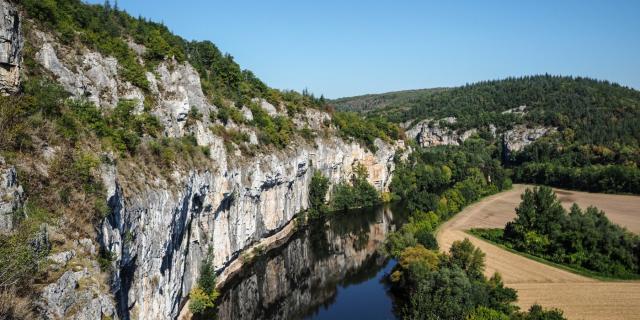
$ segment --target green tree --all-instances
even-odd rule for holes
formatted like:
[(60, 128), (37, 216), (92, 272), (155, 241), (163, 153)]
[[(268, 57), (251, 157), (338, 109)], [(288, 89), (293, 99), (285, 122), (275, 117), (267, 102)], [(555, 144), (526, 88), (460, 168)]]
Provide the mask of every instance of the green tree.
[(329, 186), (329, 179), (323, 175), (320, 171), (315, 171), (312, 177), (311, 182), (309, 189), (309, 213), (311, 217), (318, 217), (323, 215), (329, 210), (325, 202), (326, 196)]
[(472, 279), (481, 279), (483, 278), (485, 254), (478, 248), (474, 246), (468, 238), (466, 238), (462, 241), (456, 241), (452, 244), (449, 252), (450, 256), (450, 262), (464, 270)]

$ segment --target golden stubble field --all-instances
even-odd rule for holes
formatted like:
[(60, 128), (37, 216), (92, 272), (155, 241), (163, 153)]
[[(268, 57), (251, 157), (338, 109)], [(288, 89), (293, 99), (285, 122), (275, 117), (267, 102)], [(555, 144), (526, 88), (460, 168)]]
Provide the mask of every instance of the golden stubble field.
[[(521, 201), (520, 196), (528, 186), (522, 185), (514, 185), (513, 189), (484, 199), (468, 207), (440, 227), (437, 234), (438, 243), (443, 251), (448, 251), (453, 241), (468, 238), (486, 254), (486, 273), (488, 277), (496, 271), (502, 275), (506, 285), (518, 290), (518, 305), (524, 310), (536, 302), (544, 306), (561, 308), (569, 319), (640, 319), (640, 281), (624, 281), (608, 282), (596, 280), (575, 274), (537, 262), (507, 251), (470, 235), (464, 232), (472, 228), (502, 228), (509, 221), (515, 218), (515, 209)], [(580, 207), (595, 206), (604, 211), (611, 220), (636, 233), (640, 232), (640, 196), (612, 195), (553, 189), (565, 208), (569, 208), (575, 201)]]

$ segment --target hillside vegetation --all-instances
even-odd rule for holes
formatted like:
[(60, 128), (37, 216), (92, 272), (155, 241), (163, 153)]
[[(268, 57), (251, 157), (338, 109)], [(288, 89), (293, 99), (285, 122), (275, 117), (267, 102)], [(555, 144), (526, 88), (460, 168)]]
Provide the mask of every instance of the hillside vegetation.
[[(332, 102), (339, 108), (345, 109), (370, 110), (363, 115), (370, 119), (384, 119), (393, 123), (415, 123), (424, 119), (441, 119), (447, 117), (456, 117), (456, 122), (441, 122), (441, 125), (456, 130), (478, 129), (481, 136), (489, 138), (492, 126), (496, 127), (496, 146), (500, 148), (500, 134), (519, 125), (530, 127), (550, 127), (558, 130), (515, 152), (501, 152), (499, 156), (504, 166), (514, 169), (514, 181), (549, 185), (597, 192), (640, 193), (640, 95), (639, 91), (605, 81), (582, 78), (542, 75), (482, 82), (445, 90), (432, 90), (404, 92), (339, 99)], [(370, 102), (367, 108), (358, 108), (365, 100)]]

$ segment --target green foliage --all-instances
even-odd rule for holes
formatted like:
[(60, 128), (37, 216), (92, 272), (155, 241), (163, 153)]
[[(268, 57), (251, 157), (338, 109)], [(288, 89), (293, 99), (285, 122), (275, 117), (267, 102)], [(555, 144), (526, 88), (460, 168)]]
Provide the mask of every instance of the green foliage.
[(350, 209), (357, 208), (370, 207), (380, 203), (381, 201), (379, 193), (368, 181), (368, 173), (366, 168), (361, 164), (357, 164), (354, 169), (354, 173), (350, 184), (344, 181), (337, 184), (332, 191), (331, 209), (337, 211), (344, 211)]
[(198, 287), (194, 287), (191, 291), (189, 297), (189, 310), (194, 314), (199, 314), (204, 313), (207, 309), (215, 307), (215, 305), (209, 294), (206, 293), (202, 288)]
[(114, 262), (116, 256), (115, 253), (111, 252), (104, 248), (101, 248), (97, 259), (100, 267), (101, 271), (106, 272), (111, 272), (113, 269), (113, 260)]
[(124, 100), (120, 100), (115, 108), (104, 116), (91, 102), (79, 100), (68, 100), (68, 104), (69, 112), (64, 115), (58, 122), (58, 126), (63, 136), (73, 141), (77, 141), (82, 133), (81, 128), (85, 127), (96, 134), (98, 138), (102, 138), (106, 143), (122, 154), (135, 154), (141, 142), (141, 136), (148, 135), (154, 137), (159, 134), (161, 126), (157, 118), (145, 112), (135, 115), (134, 110), (136, 105), (135, 101)]
[(273, 145), (281, 149), (287, 146), (287, 145), (292, 138), (294, 133), (294, 124), (290, 118), (283, 116), (278, 116), (272, 117), (262, 108), (255, 103), (251, 103), (249, 106), (253, 115), (253, 119), (252, 123), (260, 130), (258, 138), (263, 145)]
[(227, 124), (229, 120), (231, 120), (237, 124), (241, 124), (246, 122), (244, 121), (246, 121), (242, 112), (238, 109), (234, 107), (221, 106), (218, 111), (217, 114), (217, 118), (221, 121), (226, 125)]
[(557, 309), (544, 310), (540, 305), (534, 303), (527, 312), (519, 312), (512, 316), (512, 319), (517, 320), (562, 320), (567, 319), (563, 316), (563, 312)]
[(515, 315), (517, 308), (514, 304), (517, 298), (515, 290), (505, 287), (498, 273), (488, 280), (483, 276), (484, 264), (484, 254), (466, 239), (463, 241), (455, 241), (450, 250), (449, 254), (440, 255), (436, 252), (426, 249), (421, 245), (407, 247), (399, 254), (398, 263), (390, 277), (393, 290), (406, 302), (401, 305), (403, 319), (482, 319), (499, 319), (504, 318), (508, 319), (510, 315)]
[(216, 276), (213, 264), (213, 251), (210, 247), (204, 260), (203, 259), (197, 284), (191, 291), (189, 297), (189, 308), (192, 313), (197, 314), (203, 314), (208, 309), (215, 307), (215, 301), (218, 297), (219, 293), (216, 288)]
[(190, 135), (179, 138), (163, 138), (149, 141), (146, 147), (150, 152), (151, 156), (153, 157), (154, 163), (159, 164), (161, 168), (168, 169), (179, 163), (184, 163), (188, 160), (192, 160), (193, 164), (198, 164), (198, 162), (194, 162), (193, 160), (204, 160), (208, 157), (209, 151), (207, 147), (199, 146), (194, 136)]
[(505, 226), (504, 234), (500, 239), (496, 239), (497, 233), (488, 233), (492, 240), (505, 243), (515, 249), (556, 263), (563, 264), (579, 269), (586, 269), (605, 276), (623, 278), (639, 276), (640, 272), (640, 238), (608, 220), (604, 213), (596, 208), (590, 207), (584, 212), (575, 203), (568, 214), (562, 207), (551, 189), (547, 187), (540, 187), (532, 190), (527, 189), (522, 197), (522, 202), (516, 210), (517, 217)]
[(353, 138), (366, 146), (371, 150), (375, 152), (377, 148), (374, 143), (377, 138), (389, 142), (403, 137), (403, 133), (399, 127), (379, 117), (368, 119), (364, 118), (356, 113), (352, 112), (335, 112), (332, 117), (333, 122), (340, 131), (341, 135), (346, 139)]
[(548, 162), (543, 163), (533, 162), (528, 162), (516, 168), (514, 172), (514, 177), (519, 181), (530, 183), (540, 184), (572, 189), (583, 190), (593, 192), (622, 193), (629, 193), (640, 194), (640, 169), (635, 164), (631, 165), (590, 165), (582, 167), (570, 167)]
[(484, 196), (495, 193), (506, 187), (510, 187), (509, 172), (502, 167), (499, 161), (494, 159), (497, 153), (496, 148), (490, 143), (480, 139), (470, 139), (460, 146), (441, 146), (425, 149), (419, 148), (410, 155), (406, 161), (400, 161), (396, 166), (390, 187), (396, 198), (402, 199), (410, 210), (433, 211), (443, 220), (456, 213), (468, 204), (473, 202)]
[(206, 292), (212, 292), (215, 290), (216, 280), (216, 276), (215, 271), (213, 265), (213, 254), (211, 248), (206, 257), (203, 261), (202, 265), (200, 269), (200, 272), (198, 280), (198, 286)]
[(308, 212), (311, 217), (319, 217), (324, 215), (328, 212), (328, 208), (325, 201), (327, 192), (329, 188), (329, 179), (323, 175), (320, 171), (315, 171), (312, 177), (311, 183), (309, 189), (309, 207)]
[(250, 138), (248, 134), (239, 130), (235, 129), (229, 129), (224, 126), (220, 125), (216, 125), (210, 128), (213, 133), (223, 138), (225, 147), (228, 153), (235, 149), (234, 144), (240, 146), (249, 142)]
[(457, 266), (473, 279), (480, 279), (483, 277), (484, 267), (484, 262), (485, 254), (480, 249), (475, 247), (466, 237), (463, 241), (457, 241), (453, 243), (450, 249), (450, 261), (452, 264)]
[(45, 246), (38, 240), (41, 222), (49, 216), (47, 211), (29, 204), (28, 203), (19, 216), (26, 217), (24, 220), (18, 222), (14, 232), (7, 234), (0, 234), (0, 290), (5, 290), (11, 288), (17, 288), (22, 289), (27, 287), (32, 283), (35, 274), (39, 272), (44, 258), (48, 254), (49, 248)]
[(478, 306), (472, 313), (467, 316), (466, 320), (510, 320), (509, 316), (503, 313), (484, 306)]

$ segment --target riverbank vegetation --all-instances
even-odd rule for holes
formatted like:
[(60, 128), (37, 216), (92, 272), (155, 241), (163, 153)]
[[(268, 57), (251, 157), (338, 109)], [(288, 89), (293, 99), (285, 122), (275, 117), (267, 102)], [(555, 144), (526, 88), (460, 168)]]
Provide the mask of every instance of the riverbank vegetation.
[(354, 166), (352, 176), (350, 181), (341, 181), (334, 185), (330, 191), (331, 199), (327, 204), (326, 199), (330, 186), (328, 178), (319, 171), (314, 172), (309, 188), (309, 207), (307, 213), (310, 218), (318, 218), (336, 212), (343, 212), (351, 209), (372, 207), (382, 202), (381, 194), (378, 191), (368, 180), (368, 172), (366, 167), (359, 163)]
[(623, 279), (640, 278), (640, 237), (609, 221), (604, 212), (594, 207), (590, 207), (584, 210), (574, 204), (568, 212), (561, 206), (552, 189), (545, 187), (526, 190), (522, 197), (522, 202), (516, 210), (517, 217), (507, 224), (504, 229), (474, 230), (474, 234), (512, 249), (581, 271), (585, 270), (598, 276)]
[(505, 286), (498, 272), (488, 279), (484, 275), (484, 253), (467, 240), (453, 242), (448, 253), (441, 253), (427, 249), (420, 244), (404, 248), (397, 257), (398, 263), (390, 277), (392, 291), (397, 295), (399, 303), (396, 308), (403, 319), (558, 319), (564, 319), (561, 310), (545, 310), (534, 304), (528, 312), (520, 312), (515, 304), (518, 295), (515, 290)]

